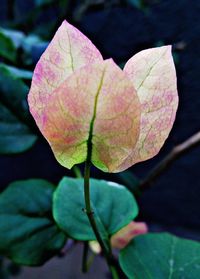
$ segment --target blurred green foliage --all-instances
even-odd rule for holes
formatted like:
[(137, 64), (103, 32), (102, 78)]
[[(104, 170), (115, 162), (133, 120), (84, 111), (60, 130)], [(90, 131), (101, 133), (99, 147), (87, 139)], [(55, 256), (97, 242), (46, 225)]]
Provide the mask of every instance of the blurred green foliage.
[[(4, 64), (0, 64), (0, 124), (0, 154), (13, 154), (21, 152), (26, 150), (30, 148), (35, 142), (37, 138), (35, 134), (31, 129), (31, 121), (29, 113), (26, 99), (28, 91), (28, 86), (24, 83), (22, 79), (18, 78), (16, 74), (19, 76), (19, 73), (24, 76), (23, 72), (16, 68), (12, 68), (8, 67)], [(25, 72), (27, 77), (26, 70)]]
[(40, 265), (59, 252), (66, 242), (66, 236), (58, 227), (53, 219), (51, 210), (52, 204), (52, 196), (55, 189), (55, 186), (45, 180), (37, 179), (31, 179), (29, 180), (13, 182), (8, 187), (0, 196), (0, 220), (1, 224), (0, 235), (0, 253), (7, 256), (15, 262), (15, 263), (25, 265)]
[(4, 58), (5, 58), (11, 62), (16, 62), (16, 49), (12, 41), (5, 33), (3, 29), (0, 29), (0, 56)]

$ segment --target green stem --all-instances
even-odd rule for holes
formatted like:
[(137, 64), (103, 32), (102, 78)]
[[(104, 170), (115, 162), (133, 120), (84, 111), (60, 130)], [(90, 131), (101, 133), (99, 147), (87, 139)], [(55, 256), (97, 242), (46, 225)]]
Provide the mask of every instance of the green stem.
[(119, 279), (118, 272), (117, 274), (117, 269), (112, 265), (111, 264), (110, 269), (113, 279)]
[(78, 166), (74, 165), (72, 169), (72, 171), (73, 171), (76, 178), (82, 178), (83, 177), (81, 171)]
[(94, 213), (92, 210), (90, 200), (90, 185), (89, 181), (90, 175), (90, 163), (86, 161), (85, 165), (84, 182), (84, 193), (85, 199), (86, 213), (87, 215), (93, 230), (97, 240), (99, 243), (106, 258), (109, 259), (109, 252), (105, 246), (103, 241), (98, 230), (94, 217)]
[(118, 273), (114, 263), (115, 263), (114, 257), (113, 257), (111, 249), (107, 249), (101, 236), (99, 231), (94, 217), (94, 213), (91, 207), (90, 198), (90, 169), (92, 154), (92, 141), (94, 125), (95, 120), (96, 116), (98, 99), (103, 83), (104, 76), (105, 72), (105, 70), (104, 69), (100, 82), (95, 98), (94, 103), (94, 110), (92, 118), (90, 123), (89, 136), (87, 142), (87, 156), (85, 164), (84, 179), (84, 187), (85, 209), (87, 215), (92, 228), (97, 240), (99, 243), (101, 247), (103, 254), (105, 257), (108, 265), (113, 277), (113, 279), (119, 279)]
[(89, 249), (88, 245), (89, 246), (87, 241), (85, 242), (84, 243), (83, 253), (82, 266), (82, 272), (85, 273), (88, 271), (88, 266), (87, 262), (88, 256), (88, 247)]
[(87, 215), (92, 228), (97, 240), (99, 243), (101, 247), (103, 254), (105, 257), (111, 273), (113, 278), (114, 279), (119, 279), (119, 277), (116, 269), (113, 263), (113, 257), (112, 252), (108, 250), (104, 244), (104, 242), (102, 239), (97, 227), (94, 217), (94, 213), (92, 210), (90, 200), (90, 185), (89, 181), (90, 177), (90, 161), (91, 151), (88, 151), (88, 156), (89, 160), (87, 159), (85, 163), (84, 182), (84, 192), (86, 212)]

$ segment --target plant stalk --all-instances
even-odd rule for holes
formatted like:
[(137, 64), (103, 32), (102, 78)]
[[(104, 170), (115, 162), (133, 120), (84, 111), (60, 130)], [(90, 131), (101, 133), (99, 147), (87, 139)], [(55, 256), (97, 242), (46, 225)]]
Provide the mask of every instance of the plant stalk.
[(82, 272), (85, 273), (88, 271), (88, 263), (87, 265), (88, 251), (89, 247), (87, 246), (89, 246), (87, 241), (85, 242), (84, 243), (83, 253), (82, 266)]
[(89, 182), (90, 176), (90, 160), (87, 159), (85, 163), (84, 180), (84, 188), (85, 206), (85, 210), (92, 228), (97, 240), (99, 243), (101, 247), (103, 254), (105, 257), (111, 273), (113, 278), (114, 279), (119, 279), (119, 277), (116, 269), (113, 262), (113, 257), (112, 252), (107, 249), (99, 232), (94, 218), (94, 213), (91, 207), (90, 198), (90, 180)]

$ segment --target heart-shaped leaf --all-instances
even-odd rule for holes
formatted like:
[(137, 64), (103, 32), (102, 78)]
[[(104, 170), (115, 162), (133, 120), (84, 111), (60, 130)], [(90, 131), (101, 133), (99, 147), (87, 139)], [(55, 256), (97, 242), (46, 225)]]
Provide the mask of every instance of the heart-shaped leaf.
[(37, 138), (35, 134), (32, 132), (28, 126), (31, 120), (29, 116), (28, 108), (26, 98), (28, 90), (27, 86), (20, 80), (14, 77), (5, 67), (0, 68), (0, 154), (13, 154), (17, 153), (22, 152), (30, 148), (35, 142)]
[[(101, 228), (100, 227), (101, 233), (105, 229), (106, 235), (110, 236), (133, 220), (137, 216), (138, 208), (135, 200), (132, 194), (123, 186), (116, 183), (101, 180), (91, 179), (90, 182), (91, 199), (92, 209), (94, 212), (94, 216)], [(54, 218), (62, 230), (63, 230), (72, 238), (80, 240), (93, 240), (96, 239), (89, 223), (88, 217), (84, 211), (85, 206), (84, 197), (84, 183), (83, 179), (63, 178), (60, 183), (54, 194), (53, 211)]]
[(184, 239), (165, 233), (152, 233), (136, 237), (127, 247), (121, 250), (119, 259), (121, 267), (129, 279), (173, 279), (178, 279), (182, 278), (187, 279), (194, 279), (199, 278), (200, 270), (200, 244), (194, 241)]
[(70, 168), (75, 164), (81, 163), (86, 160), (88, 147), (88, 139), (91, 138), (92, 148), (92, 163), (97, 167), (105, 171), (114, 171), (121, 161), (127, 157), (135, 145), (139, 134), (140, 104), (133, 86), (121, 69), (110, 59), (106, 61), (88, 65), (79, 69), (67, 79), (63, 82), (61, 86), (54, 90), (53, 94), (48, 97), (42, 116), (40, 114), (42, 110), (38, 101), (43, 99), (42, 95), (39, 99), (34, 95), (32, 91), (29, 94), (29, 104), (32, 112), (40, 129), (50, 144), (58, 161), (65, 167)]
[(11, 183), (5, 191), (0, 196), (0, 253), (10, 258), (16, 263), (26, 265), (40, 265), (53, 256), (62, 248), (66, 241), (66, 236), (57, 226), (52, 217), (52, 196), (55, 189), (55, 186), (45, 180), (35, 179), (30, 180), (25, 180)]

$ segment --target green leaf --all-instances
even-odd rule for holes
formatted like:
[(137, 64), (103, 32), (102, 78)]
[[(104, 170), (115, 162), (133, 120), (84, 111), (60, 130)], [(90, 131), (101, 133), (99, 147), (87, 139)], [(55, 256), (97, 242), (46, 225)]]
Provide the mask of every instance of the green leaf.
[(32, 72), (27, 70), (21, 69), (11, 66), (8, 65), (3, 63), (0, 63), (0, 71), (7, 71), (11, 76), (21, 79), (27, 80), (31, 80), (32, 78), (32, 74), (33, 74)]
[(0, 154), (13, 154), (22, 152), (30, 148), (35, 142), (37, 138), (35, 134), (30, 130), (29, 125), (31, 120), (26, 99), (27, 99), (28, 87), (20, 80), (11, 75), (8, 70), (4, 68), (0, 68)]
[(150, 233), (136, 238), (125, 248), (120, 251), (119, 261), (122, 268), (126, 275), (131, 279), (182, 279), (194, 279), (199, 278), (200, 270), (200, 244), (194, 241), (179, 238), (167, 233)]
[[(105, 233), (109, 236), (113, 234), (126, 225), (136, 217), (138, 213), (138, 208), (135, 200), (131, 193), (123, 186), (115, 183), (102, 180), (90, 179), (90, 184), (92, 210), (94, 211), (94, 216), (97, 222), (101, 232)], [(94, 240), (95, 238), (87, 217), (83, 209), (85, 208), (84, 195), (83, 179), (67, 178), (63, 178), (60, 183), (54, 194), (53, 213), (55, 219), (59, 226), (71, 237), (80, 240)]]
[(0, 57), (6, 58), (7, 59), (12, 62), (15, 62), (16, 60), (16, 49), (11, 39), (0, 29)]
[(16, 263), (26, 265), (38, 265), (42, 264), (58, 252), (62, 248), (66, 241), (66, 237), (64, 233), (59, 230), (52, 217), (52, 197), (55, 186), (45, 180), (35, 179), (27, 180), (11, 183), (8, 187), (0, 196), (0, 253), (3, 255), (8, 257)]

